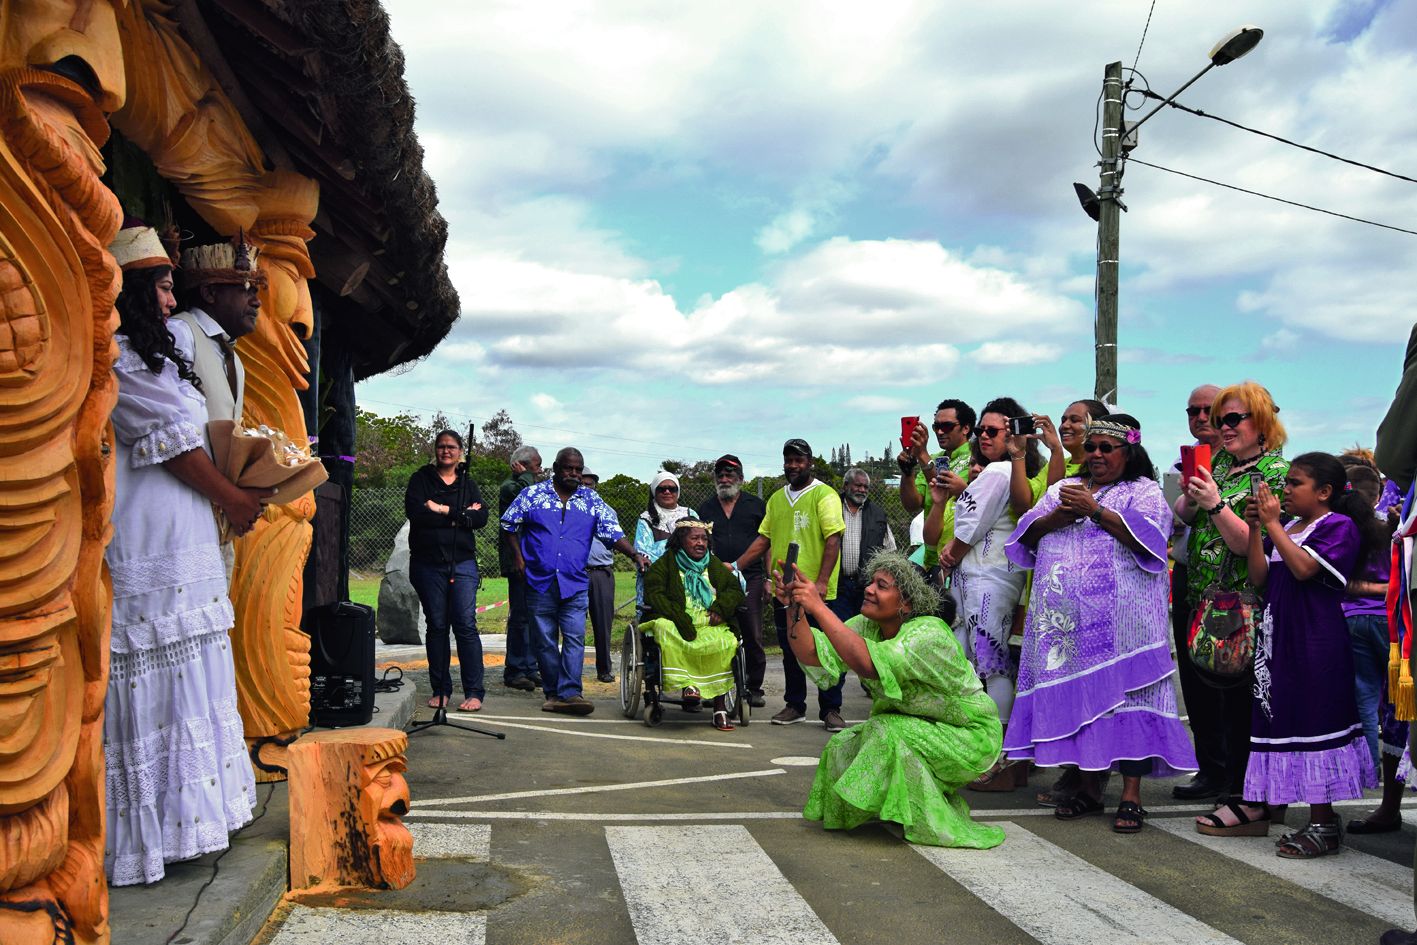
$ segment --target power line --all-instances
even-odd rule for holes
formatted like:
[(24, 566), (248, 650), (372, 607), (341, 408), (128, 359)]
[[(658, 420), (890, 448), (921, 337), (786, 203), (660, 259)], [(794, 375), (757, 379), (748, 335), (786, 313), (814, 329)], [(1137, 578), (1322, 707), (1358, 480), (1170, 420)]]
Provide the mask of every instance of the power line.
[[(1409, 182), (1417, 183), (1417, 178), (1408, 176), (1348, 158), (1288, 139), (1278, 135), (1249, 127), (1228, 119), (1173, 101), (1168, 103), (1172, 107), (1194, 115), (1216, 121), (1247, 132), (1274, 140), (1293, 147), (1361, 168)], [(1161, 98), (1148, 89), (1143, 93), (1149, 97)]]
[(1131, 162), (1169, 173), (1292, 206), (1381, 228), (1417, 236), (1417, 231), (1378, 222), (1270, 195), (1147, 162), (1131, 156)]
[(1156, 0), (1152, 1), (1134, 60), (1132, 68), (1134, 72), (1146, 39), (1156, 2)]

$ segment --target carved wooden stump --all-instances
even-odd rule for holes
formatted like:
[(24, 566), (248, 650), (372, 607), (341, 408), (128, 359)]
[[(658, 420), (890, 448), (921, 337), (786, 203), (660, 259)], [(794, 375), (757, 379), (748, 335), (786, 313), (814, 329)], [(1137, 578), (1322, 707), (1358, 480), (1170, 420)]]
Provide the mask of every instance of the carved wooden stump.
[(412, 837), (399, 818), (409, 809), (409, 795), (405, 779), (407, 736), (402, 732), (386, 728), (356, 728), (312, 733), (299, 738), (289, 749), (290, 847), (290, 882), (292, 890), (319, 890), (343, 887), (404, 888), (414, 879)]

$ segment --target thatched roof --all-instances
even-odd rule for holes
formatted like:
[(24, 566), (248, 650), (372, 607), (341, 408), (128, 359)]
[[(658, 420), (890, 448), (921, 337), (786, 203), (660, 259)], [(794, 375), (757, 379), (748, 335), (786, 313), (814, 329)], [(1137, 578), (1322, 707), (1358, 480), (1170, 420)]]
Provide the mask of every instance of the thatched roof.
[(206, 57), (222, 57), (242, 94), (233, 98), (271, 159), (317, 179), (321, 188), (320, 212), (313, 225), (317, 235), (310, 245), (318, 282), (325, 286), (342, 342), (351, 348), (358, 380), (426, 356), (445, 337), (459, 314), (459, 301), (443, 260), (448, 225), (438, 210), (436, 188), (423, 167), (423, 151), (414, 133), (414, 103), (405, 81), (403, 52), (391, 38), (387, 14), (374, 0), (199, 0), (197, 7), (210, 35), (192, 38)]

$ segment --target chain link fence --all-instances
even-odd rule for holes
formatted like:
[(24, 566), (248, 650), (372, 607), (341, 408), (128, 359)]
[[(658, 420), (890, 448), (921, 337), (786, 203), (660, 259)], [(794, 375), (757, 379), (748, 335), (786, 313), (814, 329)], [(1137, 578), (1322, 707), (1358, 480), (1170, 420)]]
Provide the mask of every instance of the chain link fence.
[[(403, 488), (354, 488), (350, 500), (350, 571), (370, 576), (381, 575), (393, 550), (396, 536), (405, 523)], [(902, 507), (897, 489), (873, 481), (870, 498), (884, 507), (898, 548), (904, 550), (910, 547), (909, 535), (911, 518)], [(648, 502), (648, 485), (641, 484), (638, 497), (615, 492), (602, 492), (602, 497), (615, 511), (626, 534), (633, 540), (636, 521)], [(478, 533), (477, 555), (479, 571), (484, 578), (503, 576), (499, 564), (494, 519)], [(696, 508), (715, 495), (712, 485), (691, 483), (684, 484), (681, 503)], [(500, 482), (478, 482), (479, 487), (494, 516)], [(617, 570), (631, 570), (632, 564), (624, 556), (615, 555)]]

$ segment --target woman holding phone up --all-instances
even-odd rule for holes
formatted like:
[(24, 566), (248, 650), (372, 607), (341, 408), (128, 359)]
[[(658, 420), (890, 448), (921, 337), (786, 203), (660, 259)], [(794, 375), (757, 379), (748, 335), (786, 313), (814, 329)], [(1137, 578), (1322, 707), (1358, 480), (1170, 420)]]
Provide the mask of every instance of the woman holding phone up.
[[(1247, 556), (1250, 530), (1244, 515), (1254, 487), (1262, 481), (1276, 497), (1282, 497), (1290, 463), (1279, 453), (1287, 435), (1277, 416), (1279, 410), (1269, 392), (1256, 382), (1248, 381), (1223, 388), (1215, 397), (1210, 423), (1220, 431), (1220, 449), (1216, 451), (1211, 469), (1198, 468), (1195, 476), (1182, 484), (1184, 490), (1173, 510), (1191, 528), (1188, 544), (1188, 581), (1185, 604), (1189, 612), (1188, 627), (1206, 589), (1214, 586), (1226, 590), (1238, 590), (1248, 583)], [(1237, 797), (1242, 794), (1248, 758), (1252, 701), (1252, 678), (1226, 689), (1215, 690), (1215, 700), (1202, 707), (1187, 705), (1194, 727), (1197, 708), (1216, 714), (1215, 726), (1223, 733), (1226, 763), (1226, 782), (1221, 791)]]

